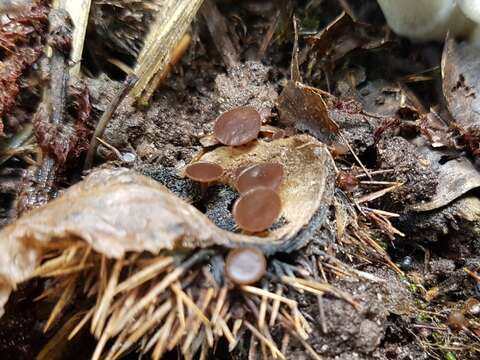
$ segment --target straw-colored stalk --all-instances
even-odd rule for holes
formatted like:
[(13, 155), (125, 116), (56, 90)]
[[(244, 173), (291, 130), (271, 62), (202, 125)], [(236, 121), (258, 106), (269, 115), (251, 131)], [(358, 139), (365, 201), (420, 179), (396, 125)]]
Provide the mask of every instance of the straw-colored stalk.
[(131, 92), (131, 96), (137, 103), (144, 104), (148, 103), (149, 99), (160, 83), (163, 80), (173, 58), (177, 57), (174, 52), (184, 52), (189, 43), (189, 38), (184, 37), (203, 0), (165, 0), (160, 11), (158, 11), (154, 22), (151, 26), (142, 50), (137, 60), (134, 72), (138, 79), (137, 83)]

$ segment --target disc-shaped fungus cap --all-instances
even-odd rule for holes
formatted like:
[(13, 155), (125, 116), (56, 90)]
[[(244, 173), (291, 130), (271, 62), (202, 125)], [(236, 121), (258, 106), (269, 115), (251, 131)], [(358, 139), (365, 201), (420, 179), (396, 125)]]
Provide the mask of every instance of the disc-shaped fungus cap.
[(265, 163), (261, 164), (253, 165), (243, 170), (237, 178), (235, 185), (240, 194), (257, 187), (266, 187), (276, 191), (280, 186), (284, 176), (284, 171), (283, 166), (279, 163)]
[(219, 165), (211, 162), (205, 161), (198, 161), (200, 162), (193, 163), (189, 165), (185, 168), (185, 175), (192, 180), (202, 183), (207, 183), (215, 181), (219, 179), (223, 174), (223, 168)]
[(452, 330), (459, 331), (464, 328), (467, 322), (467, 321), (464, 315), (460, 311), (454, 310), (449, 315), (447, 320), (447, 324)]
[(222, 114), (216, 119), (214, 127), (214, 133), (216, 137), (222, 144), (232, 146), (237, 146), (245, 144), (257, 138), (260, 130), (261, 122), (260, 113), (252, 107), (245, 106), (241, 107), (238, 107)]
[(241, 229), (251, 232), (259, 232), (268, 229), (275, 221), (278, 217), (281, 211), (281, 199), (277, 192), (269, 188), (263, 187), (257, 187), (242, 194), (235, 203), (232, 210), (235, 221)]
[(266, 261), (265, 257), (261, 251), (254, 247), (244, 247), (231, 250), (227, 256), (225, 264), (225, 270), (227, 277), (231, 279), (235, 283), (239, 285), (245, 285), (254, 284), (262, 278), (266, 271)]

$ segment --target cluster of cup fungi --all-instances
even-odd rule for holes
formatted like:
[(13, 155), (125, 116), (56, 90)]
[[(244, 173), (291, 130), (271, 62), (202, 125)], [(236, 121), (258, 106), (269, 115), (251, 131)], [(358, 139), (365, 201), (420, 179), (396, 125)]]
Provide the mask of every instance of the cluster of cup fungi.
[[(318, 283), (303, 273), (294, 273), (294, 267), (271, 258), (271, 269), (267, 264), (267, 247), (239, 244), (222, 255), (213, 247), (181, 247), (163, 248), (155, 254), (130, 252), (119, 258), (112, 259), (102, 252), (92, 251), (89, 243), (80, 239), (57, 244), (49, 258), (36, 270), (35, 276), (55, 278), (55, 285), (47, 297), (58, 300), (45, 326), (47, 331), (59, 320), (63, 310), (73, 298), (82, 299), (83, 308), (72, 316), (45, 347), (45, 355), (63, 339), (67, 325), (77, 323), (74, 330), (68, 332), (71, 339), (90, 322), (90, 332), (98, 341), (91, 360), (115, 360), (132, 351), (151, 355), (154, 360), (158, 360), (169, 351), (176, 351), (187, 359), (197, 358), (204, 360), (221, 339), (227, 340), (229, 353), (249, 335), (252, 340), (246, 344), (253, 358), (262, 353), (263, 358), (286, 359), (283, 353), (288, 347), (291, 336), (301, 342), (310, 353), (314, 352), (306, 342), (313, 329), (298, 307), (298, 303), (285, 293), (287, 286), (294, 291), (305, 291), (317, 295), (327, 292), (344, 299), (358, 309), (358, 305), (347, 295), (328, 285)], [(284, 162), (271, 160), (255, 161), (253, 156), (233, 166), (205, 161), (194, 162), (185, 168), (185, 175), (204, 189), (216, 183), (224, 183), (227, 178), (239, 195), (232, 208), (232, 216), (238, 228), (243, 234), (269, 241), (282, 211), (287, 215), (288, 197), (282, 196), (289, 171)], [(243, 150), (239, 147), (245, 144), (247, 149), (264, 134), (273, 141), (288, 136), (287, 131), (263, 125), (261, 115), (255, 108), (243, 106), (223, 113), (216, 120), (214, 130), (216, 141), (230, 150)], [(269, 329), (278, 325), (282, 337), (280, 351)], [(179, 226), (174, 226), (175, 237)], [(38, 359), (51, 359), (47, 356)]]
[[(273, 162), (242, 166), (235, 171), (235, 187), (240, 195), (233, 205), (232, 214), (238, 227), (246, 233), (260, 233), (271, 227), (280, 215), (282, 206), (281, 199), (278, 192), (284, 177), (284, 170), (281, 164)], [(252, 107), (242, 106), (233, 109), (222, 114), (216, 119), (214, 127), (214, 134), (219, 143), (228, 146), (242, 146), (258, 138), (262, 122), (259, 112)], [(252, 247), (243, 247), (232, 250), (226, 257), (225, 270), (227, 277), (235, 283), (241, 285), (253, 284), (260, 280), (266, 272), (266, 260), (263, 254), (259, 249)], [(192, 180), (201, 184), (203, 189), (219, 180), (224, 174), (224, 170), (220, 165), (206, 161), (199, 161), (188, 165), (185, 169), (185, 175)]]

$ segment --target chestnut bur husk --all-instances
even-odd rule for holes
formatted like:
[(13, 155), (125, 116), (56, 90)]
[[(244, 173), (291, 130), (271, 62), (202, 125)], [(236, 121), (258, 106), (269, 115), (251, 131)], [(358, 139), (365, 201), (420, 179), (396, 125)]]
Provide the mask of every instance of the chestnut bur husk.
[[(312, 328), (299, 309), (296, 301), (264, 289), (284, 287), (303, 290), (316, 294), (320, 291), (343, 299), (356, 306), (350, 296), (327, 284), (315, 282), (309, 278), (285, 276), (267, 265), (267, 271), (277, 275), (264, 277), (257, 286), (239, 285), (242, 296), (232, 292), (224, 277), (223, 258), (228, 250), (248, 246), (260, 250), (270, 263), (277, 253), (293, 252), (307, 245), (314, 230), (324, 223), (328, 207), (332, 203), (334, 180), (333, 161), (325, 145), (308, 135), (297, 135), (272, 142), (256, 141), (241, 147), (219, 147), (200, 156), (199, 161), (208, 161), (221, 165), (225, 171), (219, 182), (233, 186), (237, 167), (256, 162), (276, 162), (281, 164), (285, 172), (284, 182), (279, 191), (282, 202), (282, 215), (285, 219), (284, 225), (258, 237), (221, 230), (195, 207), (179, 198), (156, 181), (125, 168), (106, 168), (95, 171), (46, 205), (29, 212), (0, 232), (0, 298), (2, 309), (11, 291), (20, 283), (34, 277), (51, 278), (54, 284), (45, 291), (44, 298), (56, 303), (43, 330), (50, 330), (54, 324), (64, 323), (50, 342), (56, 342), (68, 330), (70, 339), (87, 327), (98, 340), (92, 359), (115, 359), (133, 350), (150, 354), (156, 359), (176, 347), (185, 358), (207, 353), (224, 337), (232, 351), (245, 331), (264, 344), (273, 357), (284, 358), (269, 332), (276, 326), (302, 339), (307, 339)], [(67, 306), (74, 301), (87, 307), (72, 315)], [(251, 309), (266, 302), (270, 305), (261, 314)], [(80, 320), (72, 331), (70, 321), (73, 317)]]

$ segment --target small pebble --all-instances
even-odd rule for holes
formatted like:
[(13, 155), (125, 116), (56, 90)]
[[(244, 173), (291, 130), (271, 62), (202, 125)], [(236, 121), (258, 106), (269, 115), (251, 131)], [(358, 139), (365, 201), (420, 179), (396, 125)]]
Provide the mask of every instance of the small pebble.
[(400, 268), (404, 271), (409, 271), (413, 269), (414, 265), (414, 259), (410, 256), (406, 256), (401, 260), (400, 264)]
[(122, 154), (122, 160), (125, 162), (130, 163), (135, 161), (136, 159), (136, 155), (134, 153), (130, 152), (124, 152), (126, 153)]

